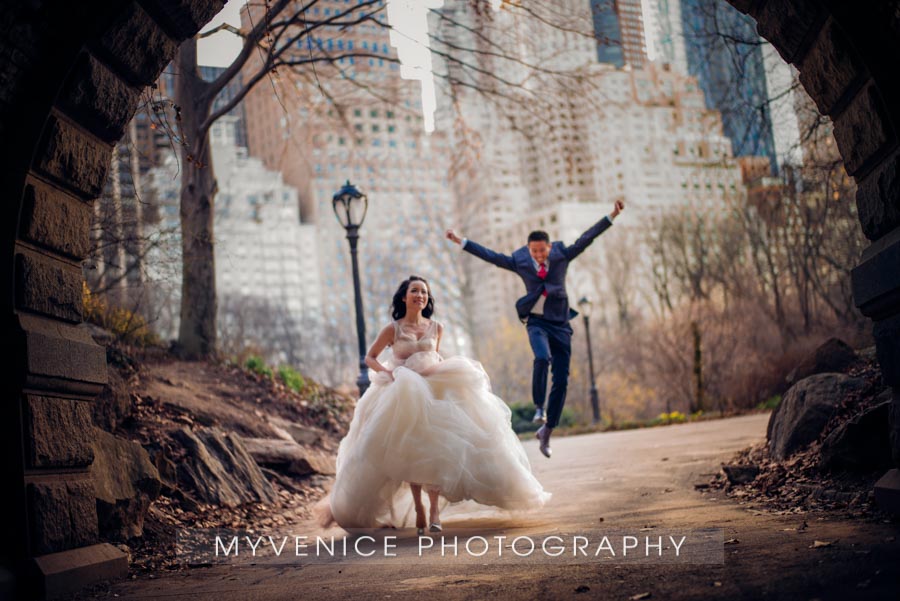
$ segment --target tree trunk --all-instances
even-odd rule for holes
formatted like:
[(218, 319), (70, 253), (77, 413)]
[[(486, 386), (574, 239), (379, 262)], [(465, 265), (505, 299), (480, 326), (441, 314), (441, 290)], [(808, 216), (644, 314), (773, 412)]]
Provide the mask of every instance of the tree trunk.
[(125, 245), (124, 222), (124, 213), (122, 205), (119, 147), (117, 144), (113, 149), (110, 173), (114, 219), (115, 236), (116, 240), (115, 247), (115, 276), (116, 280), (115, 290), (109, 293), (116, 307), (125, 307), (127, 303), (126, 293), (127, 273), (127, 259)]
[(130, 167), (132, 180), (135, 212), (134, 238), (135, 250), (135, 267), (137, 274), (139, 293), (143, 295), (144, 276), (143, 213), (143, 203), (138, 145), (137, 126), (136, 118), (132, 118), (129, 122), (128, 130), (130, 159)]
[(693, 356), (693, 373), (695, 381), (695, 393), (694, 406), (691, 413), (702, 411), (704, 407), (703, 390), (702, 367), (701, 333), (699, 325), (696, 321), (692, 321), (691, 324), (694, 351)]
[(212, 166), (207, 132), (200, 133), (202, 122), (209, 116), (210, 105), (209, 101), (198, 102), (207, 84), (199, 76), (197, 65), (197, 45), (195, 39), (189, 39), (179, 48), (176, 59), (175, 102), (179, 107), (191, 107), (181, 112), (180, 128), (182, 137), (180, 215), (182, 239), (182, 292), (178, 352), (183, 358), (192, 359), (214, 355), (216, 348), (216, 323), (217, 307), (215, 277), (213, 224), (216, 183)]

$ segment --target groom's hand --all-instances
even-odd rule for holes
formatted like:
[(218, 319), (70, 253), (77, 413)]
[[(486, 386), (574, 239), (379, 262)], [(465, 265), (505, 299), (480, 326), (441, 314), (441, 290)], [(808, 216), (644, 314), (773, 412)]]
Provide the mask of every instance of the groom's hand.
[(624, 201), (618, 199), (615, 203), (613, 211), (612, 210), (611, 215), (614, 219), (624, 208)]
[(456, 235), (453, 229), (448, 229), (445, 234), (446, 238), (452, 241), (457, 244), (461, 244), (462, 239)]

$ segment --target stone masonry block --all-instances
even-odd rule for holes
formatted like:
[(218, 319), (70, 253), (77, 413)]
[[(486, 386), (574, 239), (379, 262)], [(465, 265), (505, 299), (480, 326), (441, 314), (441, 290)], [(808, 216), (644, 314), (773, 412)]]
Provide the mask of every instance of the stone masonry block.
[(88, 53), (82, 53), (73, 69), (70, 73), (61, 95), (58, 107), (71, 118), (82, 124), (108, 143), (113, 143), (122, 137), (125, 127), (133, 114), (139, 98), (139, 90), (128, 85), (101, 63)]
[(92, 481), (88, 478), (43, 482), (32, 482), (28, 486), (29, 511), (32, 553), (36, 555), (51, 553), (95, 543), (98, 538), (98, 531), (95, 494)]
[(831, 115), (837, 103), (852, 85), (862, 79), (865, 69), (853, 50), (852, 46), (838, 26), (832, 21), (828, 21), (821, 31), (800, 65), (800, 80), (806, 90), (814, 100), (820, 112), (825, 115)]
[(104, 59), (117, 68), (134, 86), (146, 86), (154, 82), (164, 67), (174, 56), (178, 46), (177, 42), (169, 37), (137, 2), (131, 2), (125, 8), (117, 21), (111, 26), (100, 40), (99, 47)]
[(38, 468), (55, 467), (78, 467), (89, 466), (93, 460), (93, 450), (91, 442), (93, 423), (89, 402), (70, 399), (31, 395), (27, 395), (26, 429), (25, 436), (26, 458), (30, 467)]
[(35, 243), (80, 260), (86, 257), (90, 251), (90, 240), (89, 235), (92, 216), (92, 206), (68, 193), (33, 178), (26, 186), (23, 203), (20, 225), (20, 236)]
[(873, 241), (883, 236), (900, 225), (900, 153), (895, 153), (884, 161), (858, 185), (856, 200), (859, 217), (863, 231), (867, 238)]
[(800, 59), (800, 54), (809, 39), (820, 26), (826, 15), (821, 3), (813, 0), (768, 0), (758, 11), (757, 18), (759, 34), (770, 42), (787, 62), (794, 63)]
[(83, 276), (80, 267), (67, 264), (30, 251), (24, 251), (16, 254), (16, 302), (18, 307), (77, 323), (83, 321)]
[(884, 108), (884, 104), (874, 83), (870, 80), (850, 102), (846, 109), (834, 120), (834, 135), (845, 164), (847, 173), (856, 177), (877, 152), (893, 140), (893, 134)]
[(71, 124), (51, 115), (40, 148), (36, 166), (42, 172), (69, 186), (86, 199), (93, 199), (100, 195), (104, 184), (111, 157), (112, 147)]

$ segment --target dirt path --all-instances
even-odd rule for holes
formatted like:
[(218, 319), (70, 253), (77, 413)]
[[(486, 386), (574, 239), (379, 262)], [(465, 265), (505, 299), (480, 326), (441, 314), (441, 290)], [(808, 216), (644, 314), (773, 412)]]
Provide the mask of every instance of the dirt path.
[[(673, 529), (690, 533), (702, 528), (722, 529), (724, 560), (717, 564), (638, 565), (623, 558), (522, 560), (508, 551), (501, 558), (461, 554), (455, 559), (407, 560), (352, 558), (316, 566), (308, 560), (260, 560), (254, 565), (219, 565), (114, 584), (91, 593), (97, 598), (142, 599), (191, 598), (221, 601), (264, 599), (422, 599), (424, 595), (442, 599), (482, 599), (492, 596), (517, 599), (605, 598), (616, 599), (896, 599), (900, 594), (898, 524), (845, 520), (834, 514), (773, 514), (727, 499), (717, 492), (697, 492), (693, 483), (705, 481), (732, 453), (764, 438), (767, 415), (751, 416), (657, 428), (559, 438), (553, 441), (554, 455), (550, 461), (539, 455), (535, 442), (525, 443), (537, 476), (554, 497), (549, 507), (536, 515), (512, 516), (461, 505), (444, 512), (444, 537), (472, 535), (526, 537), (539, 541), (548, 536), (588, 535), (593, 544), (603, 533), (625, 531), (637, 537)], [(399, 548), (404, 552), (418, 543), (412, 531), (395, 531)], [(340, 529), (322, 533), (309, 523), (294, 529), (295, 535), (341, 535)]]

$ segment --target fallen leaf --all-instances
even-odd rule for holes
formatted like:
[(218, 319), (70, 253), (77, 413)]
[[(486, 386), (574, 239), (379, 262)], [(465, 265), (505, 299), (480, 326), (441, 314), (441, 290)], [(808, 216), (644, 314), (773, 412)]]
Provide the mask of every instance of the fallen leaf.
[(825, 541), (815, 540), (813, 544), (808, 548), (815, 548), (828, 547), (832, 546), (833, 543), (829, 541)]

